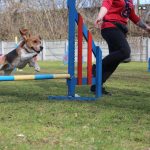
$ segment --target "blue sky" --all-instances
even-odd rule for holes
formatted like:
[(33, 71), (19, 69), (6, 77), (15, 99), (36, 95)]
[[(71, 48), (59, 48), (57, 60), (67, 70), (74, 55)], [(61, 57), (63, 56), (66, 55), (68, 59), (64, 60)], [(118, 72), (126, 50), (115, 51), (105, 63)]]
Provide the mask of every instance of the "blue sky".
[[(139, 3), (142, 4), (150, 4), (150, 0), (139, 0)], [(134, 2), (135, 5), (137, 2), (137, 0), (133, 0)]]
[[(139, 0), (139, 3), (142, 4), (150, 4), (150, 0)], [(89, 6), (90, 6), (90, 2), (92, 1), (89, 0), (83, 0), (84, 5)], [(57, 3), (60, 4), (62, 3), (62, 0), (56, 0)], [(133, 0), (134, 4), (138, 3), (137, 2), (137, 0)]]
[(140, 4), (150, 4), (150, 0), (140, 0)]

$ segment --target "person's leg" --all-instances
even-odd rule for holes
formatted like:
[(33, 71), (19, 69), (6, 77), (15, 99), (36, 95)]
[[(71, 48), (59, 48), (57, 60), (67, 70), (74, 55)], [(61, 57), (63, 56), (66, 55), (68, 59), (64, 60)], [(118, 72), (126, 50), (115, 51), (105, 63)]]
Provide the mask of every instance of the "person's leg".
[(102, 64), (102, 78), (104, 84), (106, 81), (112, 74), (116, 69), (121, 62), (126, 59), (130, 57), (130, 53), (131, 51), (128, 43), (125, 36), (119, 29), (115, 28), (108, 28), (110, 29), (106, 29), (102, 30), (102, 35), (103, 37), (106, 41), (108, 45), (109, 49), (109, 55), (108, 55), (103, 59)]
[(109, 67), (104, 67), (103, 65), (102, 74), (102, 83), (105, 83), (106, 81), (116, 69), (118, 67), (119, 63), (120, 62), (114, 62), (112, 66), (110, 63)]
[[(106, 41), (108, 45), (109, 49), (109, 55), (108, 55), (103, 59), (102, 64), (102, 84), (106, 82), (106, 81), (112, 74), (116, 69), (121, 62), (127, 58), (131, 57), (130, 56), (130, 48), (125, 36), (119, 29), (115, 28), (110, 28), (108, 29), (103, 29), (102, 31), (102, 35), (103, 37)], [(91, 86), (91, 91), (95, 92), (96, 88), (96, 86), (94, 85)], [(104, 90), (103, 92), (107, 94), (107, 93), (104, 88), (103, 90)], [(96, 76), (96, 73), (95, 74)]]

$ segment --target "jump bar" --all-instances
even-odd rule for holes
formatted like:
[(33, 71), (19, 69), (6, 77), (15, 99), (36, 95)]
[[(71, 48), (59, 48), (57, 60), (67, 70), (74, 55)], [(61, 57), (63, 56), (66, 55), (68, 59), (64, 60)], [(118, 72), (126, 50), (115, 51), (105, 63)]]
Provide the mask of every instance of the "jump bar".
[(22, 75), (8, 76), (0, 76), (0, 81), (14, 81), (29, 80), (39, 80), (54, 79), (69, 79), (70, 77), (70, 75), (68, 74), (40, 74), (38, 75)]

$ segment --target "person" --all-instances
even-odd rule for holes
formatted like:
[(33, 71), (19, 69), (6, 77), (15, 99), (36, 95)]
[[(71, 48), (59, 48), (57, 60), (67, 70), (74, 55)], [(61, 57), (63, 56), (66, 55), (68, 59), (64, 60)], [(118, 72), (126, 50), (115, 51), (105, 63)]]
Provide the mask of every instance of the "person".
[[(95, 22), (95, 27), (100, 28), (102, 36), (106, 41), (108, 45), (109, 50), (109, 54), (102, 60), (102, 94), (108, 94), (110, 95), (103, 86), (103, 85), (113, 73), (121, 62), (128, 60), (129, 60), (131, 51), (128, 43), (126, 37), (128, 30), (127, 26), (128, 20), (130, 20), (139, 27), (149, 32), (150, 34), (150, 26), (143, 21), (135, 12), (133, 2), (132, 0), (103, 0), (102, 3), (98, 16)], [(93, 85), (91, 87), (91, 91), (94, 92), (96, 91), (96, 87), (97, 86)], [(94, 64), (92, 70), (94, 75), (95, 73), (96, 67)]]

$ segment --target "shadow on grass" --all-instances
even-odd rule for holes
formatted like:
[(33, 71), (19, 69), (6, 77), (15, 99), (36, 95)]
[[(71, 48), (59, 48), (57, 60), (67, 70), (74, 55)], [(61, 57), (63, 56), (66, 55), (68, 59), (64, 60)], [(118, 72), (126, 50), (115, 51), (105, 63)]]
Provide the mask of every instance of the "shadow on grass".
[[(67, 88), (65, 83), (61, 84), (59, 83), (61, 82), (48, 82), (50, 83), (40, 81), (36, 82), (30, 82), (29, 84), (27, 83), (22, 82), (22, 84), (14, 85), (8, 86), (8, 89), (6, 86), (2, 89), (0, 94), (1, 98), (0, 99), (0, 103), (17, 103), (25, 101), (31, 102), (34, 101), (40, 102), (39, 101), (46, 103), (48, 102), (48, 96), (53, 95), (66, 95), (67, 93)], [(79, 105), (82, 103), (86, 103), (90, 106), (96, 106), (102, 108), (100, 107), (110, 108), (110, 107), (114, 108), (129, 109), (143, 110), (144, 111), (149, 112), (149, 105), (150, 93), (138, 91), (133, 89), (126, 89), (115, 88), (111, 89), (113, 94), (114, 93), (112, 96), (104, 96), (98, 100), (93, 102), (94, 101), (87, 101), (83, 102), (77, 101), (75, 102), (79, 102), (76, 104)], [(92, 94), (88, 91), (87, 93), (88, 88), (84, 89), (81, 88), (81, 92), (79, 88), (79, 91), (82, 93)], [(56, 102), (56, 100), (52, 100), (51, 103)], [(69, 103), (71, 102), (72, 103), (70, 100)]]
[(112, 91), (113, 95), (111, 96), (104, 96), (102, 99), (101, 104), (106, 107), (108, 108), (108, 107), (124, 109), (141, 110), (147, 113), (149, 113), (150, 111), (149, 112), (150, 104), (150, 93), (146, 92), (139, 91), (132, 89), (133, 90), (125, 89), (113, 88)]
[[(65, 91), (64, 85), (60, 85), (59, 83), (51, 82), (47, 83), (49, 82), (43, 81), (45, 82), (37, 81), (28, 82), (30, 81), (26, 82), (22, 82), (18, 83), (19, 82), (14, 83), (14, 82), (9, 83), (0, 86), (4, 88), (2, 88), (0, 94), (0, 103), (11, 102), (28, 101), (39, 101), (48, 100), (48, 96), (51, 95), (57, 95), (65, 93), (64, 91)], [(62, 90), (57, 90), (60, 89)]]

